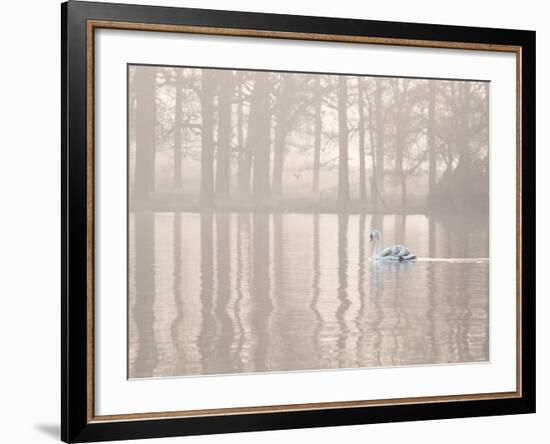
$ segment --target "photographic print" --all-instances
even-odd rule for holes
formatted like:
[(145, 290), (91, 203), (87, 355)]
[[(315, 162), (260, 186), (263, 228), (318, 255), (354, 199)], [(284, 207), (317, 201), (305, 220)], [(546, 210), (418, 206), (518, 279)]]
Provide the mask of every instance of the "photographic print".
[(282, 72), (172, 66), (128, 65), (128, 378), (145, 378), (342, 369), (483, 362), (489, 360), (489, 81), (479, 80), (435, 79), (329, 73)]
[(536, 33), (524, 30), (337, 18), (72, 1), (61, 7), (61, 217), (61, 438), (66, 442), (88, 442), (534, 413), (536, 409), (536, 237), (535, 222), (536, 106)]

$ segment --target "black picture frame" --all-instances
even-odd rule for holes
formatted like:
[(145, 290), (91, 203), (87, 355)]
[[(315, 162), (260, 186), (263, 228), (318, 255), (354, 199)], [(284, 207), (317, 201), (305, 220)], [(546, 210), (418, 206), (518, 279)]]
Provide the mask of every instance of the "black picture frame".
[[(66, 442), (83, 442), (299, 428), (528, 413), (535, 412), (535, 124), (535, 31), (530, 31), (454, 26), (240, 12), (69, 1), (61, 5), (62, 102), (62, 157), (61, 161), (62, 221), (62, 312), (61, 439)], [(517, 263), (522, 275), (518, 290), (521, 294), (519, 332), (521, 393), (517, 396), (494, 399), (451, 400), (434, 402), (392, 403), (381, 405), (264, 412), (243, 412), (227, 415), (207, 415), (188, 417), (159, 417), (110, 421), (96, 420), (90, 413), (90, 375), (89, 346), (93, 331), (88, 295), (90, 274), (89, 229), (89, 161), (87, 147), (90, 141), (87, 80), (89, 75), (87, 42), (90, 20), (132, 23), (254, 30), (269, 32), (361, 37), (434, 42), (457, 42), (488, 45), (510, 45), (520, 48), (521, 106), (520, 167), (519, 176), (521, 180), (517, 198), (521, 209), (521, 254)]]

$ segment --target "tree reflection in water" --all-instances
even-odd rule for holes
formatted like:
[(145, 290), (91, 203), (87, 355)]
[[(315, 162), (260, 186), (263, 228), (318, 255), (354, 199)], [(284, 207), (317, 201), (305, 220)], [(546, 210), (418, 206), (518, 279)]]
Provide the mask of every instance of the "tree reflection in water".
[[(459, 223), (448, 223), (418, 215), (380, 216), (345, 214), (192, 213), (144, 212), (130, 213), (129, 278), (129, 376), (133, 378), (388, 366), (395, 365), (420, 365), (486, 361), (489, 355), (488, 292), (489, 267), (488, 254), (488, 233)], [(418, 261), (410, 263), (372, 261), (368, 233), (373, 227), (383, 230), (386, 242), (405, 242), (419, 257)]]

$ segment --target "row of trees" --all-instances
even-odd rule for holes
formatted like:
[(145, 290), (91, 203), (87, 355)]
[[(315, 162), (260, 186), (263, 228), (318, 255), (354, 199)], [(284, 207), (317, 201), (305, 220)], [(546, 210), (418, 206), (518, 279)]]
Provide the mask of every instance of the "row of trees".
[[(292, 205), (305, 209), (321, 205), (339, 211), (354, 208), (383, 212), (406, 212), (412, 209), (486, 209), (488, 202), (488, 84), (484, 82), (435, 80), (185, 68), (162, 68), (137, 66), (130, 69), (130, 154), (134, 161), (132, 182), (135, 200), (149, 203), (163, 198), (158, 182), (172, 192), (173, 205), (179, 206), (186, 195), (203, 208), (234, 206), (282, 208)], [(200, 167), (194, 176), (192, 163)], [(164, 165), (156, 165), (162, 157)]]

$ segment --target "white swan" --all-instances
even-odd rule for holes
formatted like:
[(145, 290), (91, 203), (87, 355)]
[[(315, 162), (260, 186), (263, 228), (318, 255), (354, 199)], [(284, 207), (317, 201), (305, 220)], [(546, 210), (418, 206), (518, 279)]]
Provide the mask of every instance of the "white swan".
[(384, 248), (382, 245), (382, 234), (379, 230), (375, 229), (370, 232), (370, 242), (374, 241), (374, 246), (372, 256), (372, 260), (389, 260), (408, 261), (416, 259), (416, 256), (411, 254), (408, 248), (404, 246), (400, 245), (396, 245)]

